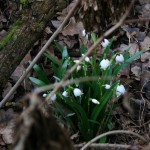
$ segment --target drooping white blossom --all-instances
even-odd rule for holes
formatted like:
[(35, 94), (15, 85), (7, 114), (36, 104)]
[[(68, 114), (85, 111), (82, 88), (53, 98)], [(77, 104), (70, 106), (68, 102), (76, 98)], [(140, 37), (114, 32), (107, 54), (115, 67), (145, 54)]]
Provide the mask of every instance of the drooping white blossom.
[(79, 88), (75, 88), (73, 91), (75, 97), (81, 96), (83, 94), (81, 90)]
[(101, 68), (104, 70), (106, 70), (106, 68), (110, 65), (110, 61), (107, 59), (103, 59), (100, 63)]
[(107, 46), (110, 42), (106, 39), (104, 39), (104, 40), (101, 44), (104, 48), (107, 47)]
[(105, 84), (105, 89), (110, 89), (111, 86), (109, 84)]
[(95, 104), (100, 104), (100, 102), (99, 101), (95, 99), (91, 99), (91, 101)]
[(76, 71), (82, 70), (81, 69), (81, 65), (78, 65)]
[[(89, 57), (85, 57), (85, 61), (88, 62), (90, 61), (90, 58)], [(84, 54), (81, 55), (84, 56)]]
[[(81, 65), (78, 65), (76, 69), (76, 71), (82, 70), (80, 69), (82, 68)], [(79, 63), (81, 61), (77, 60), (74, 60), (75, 63)]]
[(122, 54), (118, 54), (120, 55), (117, 55), (115, 59), (116, 61), (116, 62), (120, 63), (124, 62), (124, 58)]
[(57, 97), (56, 98), (56, 94), (54, 94), (49, 98), (53, 101), (55, 101)]
[(121, 84), (122, 85), (118, 85), (116, 91), (117, 96), (123, 95), (126, 91), (124, 86)]
[(81, 61), (77, 60), (74, 60), (75, 63), (79, 63)]
[(45, 93), (44, 92), (43, 97), (46, 97), (48, 95)]
[(68, 97), (68, 93), (69, 92), (65, 91), (61, 94), (65, 97)]
[(85, 30), (82, 30), (82, 36), (84, 36), (85, 38), (86, 34)]

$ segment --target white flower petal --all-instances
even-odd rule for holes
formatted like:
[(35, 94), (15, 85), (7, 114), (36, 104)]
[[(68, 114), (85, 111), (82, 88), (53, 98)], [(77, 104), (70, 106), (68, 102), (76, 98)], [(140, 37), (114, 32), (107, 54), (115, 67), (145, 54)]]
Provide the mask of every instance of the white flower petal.
[(88, 40), (88, 36), (89, 37), (87, 33), (85, 37), (86, 37), (86, 40)]
[(85, 30), (82, 30), (82, 36), (84, 36), (85, 38), (86, 34)]
[(43, 97), (46, 97), (48, 95), (45, 93), (44, 92)]
[(103, 59), (100, 63), (101, 68), (104, 70), (110, 65), (110, 61), (107, 59)]
[(89, 57), (86, 57), (85, 60), (87, 62), (91, 61), (90, 60)]
[(75, 88), (73, 91), (75, 97), (81, 96), (83, 94), (81, 90), (79, 88)]
[[(89, 57), (85, 57), (85, 61), (88, 62), (90, 61), (90, 58)], [(81, 55), (84, 56), (84, 54)]]
[(117, 96), (119, 96), (125, 93), (126, 91), (124, 86), (122, 85), (118, 85), (116, 91)]
[(53, 101), (57, 100), (56, 99), (56, 94), (54, 94), (49, 98)]
[(107, 47), (107, 46), (110, 42), (106, 39), (104, 39), (104, 40), (101, 44), (104, 48)]
[(65, 97), (68, 97), (68, 93), (69, 92), (65, 91), (61, 94)]
[(74, 60), (75, 63), (79, 63), (81, 61), (77, 60)]
[(100, 104), (100, 102), (99, 101), (95, 99), (91, 99), (91, 101), (95, 104)]
[(82, 66), (78, 65), (76, 70), (78, 71), (81, 70), (81, 67)]
[(105, 89), (110, 89), (111, 86), (109, 84), (105, 84)]
[(118, 54), (120, 55), (117, 55), (115, 59), (116, 61), (116, 62), (120, 63), (124, 62), (124, 58), (122, 54)]

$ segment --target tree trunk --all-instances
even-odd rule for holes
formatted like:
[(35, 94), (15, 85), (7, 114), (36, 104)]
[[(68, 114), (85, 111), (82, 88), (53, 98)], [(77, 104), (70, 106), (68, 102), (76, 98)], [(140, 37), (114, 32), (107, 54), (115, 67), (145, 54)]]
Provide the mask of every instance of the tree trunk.
[[(2, 91), (10, 76), (21, 61), (28, 52), (29, 50), (37, 40), (41, 37), (47, 23), (53, 16), (58, 10), (60, 11), (67, 6), (67, 1), (61, 0), (45, 0), (43, 1), (36, 1), (32, 2), (30, 8), (25, 10), (25, 12), (20, 20), (21, 24), (17, 29), (11, 40), (11, 41), (4, 46), (0, 49), (0, 96), (2, 93)], [(33, 16), (34, 13), (34, 18)]]

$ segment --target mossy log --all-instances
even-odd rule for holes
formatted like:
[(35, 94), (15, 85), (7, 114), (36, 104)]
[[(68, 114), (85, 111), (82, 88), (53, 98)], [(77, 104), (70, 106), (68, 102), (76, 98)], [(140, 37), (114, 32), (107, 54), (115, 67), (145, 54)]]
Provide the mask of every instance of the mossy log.
[(7, 41), (9, 42), (7, 43), (4, 42), (5, 45), (0, 45), (0, 96), (2, 93), (2, 91), (4, 87), (10, 76), (21, 61), (28, 52), (29, 50), (40, 37), (41, 37), (44, 30), (48, 22), (54, 15), (57, 11), (60, 11), (67, 6), (67, 1), (61, 0), (45, 0), (43, 1), (34, 1), (30, 3), (29, 8), (26, 8), (21, 16), (22, 16), (19, 20), (19, 26), (17, 23), (17, 29), (15, 25), (15, 31), (13, 36), (11, 32), (11, 40)]

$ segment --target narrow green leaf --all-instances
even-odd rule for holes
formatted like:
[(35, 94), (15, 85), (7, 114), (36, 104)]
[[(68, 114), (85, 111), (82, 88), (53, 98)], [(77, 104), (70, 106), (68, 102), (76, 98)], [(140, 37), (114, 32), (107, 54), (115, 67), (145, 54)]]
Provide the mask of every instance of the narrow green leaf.
[(144, 50), (140, 51), (139, 52), (135, 54), (124, 62), (129, 63), (130, 63), (137, 58), (143, 53), (146, 51)]
[(66, 71), (68, 64), (68, 60), (65, 60), (62, 66), (63, 70)]
[[(39, 65), (35, 64), (33, 67), (33, 68), (37, 75), (39, 79), (40, 80), (44, 82), (45, 84), (49, 84), (50, 82), (45, 74), (45, 72), (43, 71)], [(28, 62), (31, 64), (31, 61)]]
[(96, 43), (97, 39), (96, 34), (93, 32), (92, 31), (91, 35), (93, 42)]
[(68, 57), (68, 53), (66, 45), (63, 49), (62, 56), (62, 60), (64, 60)]
[(42, 81), (38, 79), (33, 77), (29, 77), (30, 80), (34, 83), (39, 86), (45, 86), (46, 84)]
[(84, 44), (82, 44), (81, 47), (81, 54), (85, 54), (86, 50), (86, 48)]
[(62, 53), (63, 52), (63, 48), (55, 39), (54, 42), (58, 50)]
[(56, 64), (60, 66), (60, 63), (55, 59), (47, 53), (45, 51), (44, 56), (45, 56), (51, 61)]

